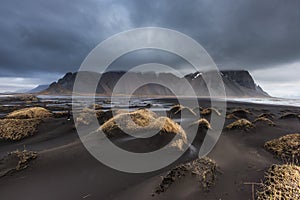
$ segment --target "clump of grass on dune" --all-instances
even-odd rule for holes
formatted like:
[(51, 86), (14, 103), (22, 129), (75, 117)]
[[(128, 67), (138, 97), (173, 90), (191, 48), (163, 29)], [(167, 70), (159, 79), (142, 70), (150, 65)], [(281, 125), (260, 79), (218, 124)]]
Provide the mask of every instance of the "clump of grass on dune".
[(187, 138), (187, 136), (185, 132), (181, 126), (169, 118), (167, 117), (160, 117), (155, 120), (154, 124), (158, 124), (155, 126), (160, 127), (161, 127), (161, 130), (159, 132), (160, 135), (179, 135), (179, 139), (175, 140), (171, 142), (170, 147), (176, 150), (178, 150), (182, 151), (184, 147), (184, 146), (188, 145)]
[(214, 112), (216, 115), (221, 116), (221, 114), (217, 109), (213, 108), (207, 108), (203, 109), (200, 113), (202, 116), (206, 116), (210, 115)]
[(292, 164), (285, 164), (283, 165), (272, 165), (270, 169), (266, 173), (264, 182), (261, 187), (257, 192), (257, 199), (260, 200), (295, 200), (300, 198), (300, 167)]
[(245, 119), (240, 119), (232, 123), (227, 126), (226, 125), (226, 129), (231, 130), (240, 129), (244, 130), (248, 130), (253, 128), (255, 127), (254, 124), (249, 121)]
[(226, 119), (239, 119), (239, 117), (238, 117), (233, 114), (228, 114), (227, 116), (226, 114)]
[(262, 117), (267, 118), (271, 120), (274, 119), (274, 115), (269, 113), (264, 113), (262, 114), (261, 114), (257, 117), (260, 118)]
[(176, 115), (184, 113), (185, 114), (189, 115), (196, 116), (196, 113), (194, 111), (187, 107), (184, 107), (180, 109), (174, 113)]
[(0, 177), (2, 177), (6, 175), (15, 171), (19, 171), (25, 169), (29, 166), (29, 162), (34, 159), (36, 159), (38, 155), (36, 152), (24, 150), (22, 151), (17, 150), (10, 153), (6, 156), (0, 160)]
[(37, 134), (37, 129), (40, 122), (40, 120), (38, 119), (1, 119), (0, 122), (0, 139), (5, 140), (10, 140), (15, 141), (20, 140), (27, 137), (35, 134), (36, 132)]
[(276, 126), (276, 125), (273, 121), (268, 118), (264, 117), (259, 117), (257, 118), (252, 122), (256, 124), (257, 123), (266, 123), (270, 126)]
[(48, 110), (44, 108), (40, 107), (33, 107), (29, 108), (25, 108), (18, 110), (16, 110), (10, 113), (6, 116), (6, 118), (19, 119), (24, 119), (41, 118), (48, 118), (53, 117), (53, 114)]
[(152, 195), (153, 196), (158, 195), (167, 191), (169, 187), (171, 187), (174, 183), (187, 176), (188, 175), (195, 177), (200, 184), (200, 188), (203, 190), (209, 190), (207, 189), (213, 185), (214, 185), (216, 177), (216, 162), (211, 159), (207, 157), (206, 157), (199, 159), (177, 166), (169, 171), (166, 175), (162, 177), (162, 180), (158, 187), (157, 187)]
[(169, 111), (170, 113), (174, 113), (183, 108), (185, 107), (179, 104), (176, 105), (172, 106)]
[(19, 160), (17, 165), (16, 168), (17, 171), (22, 170), (28, 167), (28, 162), (32, 160), (37, 158), (37, 152), (29, 151), (25, 150), (21, 151), (18, 150), (13, 152), (10, 154), (15, 154), (18, 158)]
[(187, 107), (180, 105), (176, 105), (172, 107), (169, 111), (169, 115), (170, 117), (182, 115), (195, 116), (196, 116), (196, 113), (191, 109)]
[(18, 110), (16, 110), (8, 114), (5, 119), (1, 119), (0, 122), (0, 139), (5, 140), (10, 140), (15, 141), (20, 140), (29, 136), (31, 136), (37, 133), (37, 129), (42, 119), (46, 118), (53, 117), (53, 114), (48, 110), (44, 108), (40, 107), (33, 107), (29, 108), (26, 108)]
[(128, 113), (129, 112), (120, 112), (122, 113), (116, 115), (112, 118), (103, 124), (100, 128), (103, 132), (110, 136), (114, 136), (114, 134), (118, 134), (122, 128), (123, 129), (132, 132), (139, 131), (145, 127), (149, 128), (150, 122), (152, 122), (155, 120), (154, 116), (156, 115), (152, 113), (152, 112), (145, 109), (141, 110), (139, 110)]
[(157, 118), (157, 114), (147, 109), (139, 109), (135, 111), (129, 112), (130, 114), (131, 119), (136, 121), (134, 122), (136, 122), (141, 118), (145, 117), (145, 118), (149, 117), (148, 118), (152, 117), (153, 118)]
[(264, 147), (268, 150), (274, 153), (278, 156), (285, 159), (300, 159), (300, 134), (296, 133), (297, 134), (292, 134), (286, 135), (277, 139), (274, 139), (265, 143)]
[(251, 114), (249, 113), (251, 112), (246, 109), (234, 109), (232, 112), (232, 114)]
[(81, 125), (90, 125), (96, 117), (97, 119), (101, 118), (105, 120), (109, 120), (106, 118), (105, 112), (101, 110), (96, 110), (88, 108), (83, 108), (80, 112), (78, 116), (77, 116), (75, 120), (76, 124), (80, 126)]
[(208, 129), (212, 129), (210, 124), (209, 121), (204, 118), (202, 118), (200, 119), (190, 125), (193, 126), (198, 126), (200, 128)]
[(89, 125), (92, 121), (95, 114), (95, 110), (88, 108), (83, 108), (80, 112), (78, 116), (76, 117), (75, 121), (77, 125)]
[(245, 109), (237, 109), (233, 110), (230, 114), (231, 114), (236, 117), (238, 118), (242, 118), (247, 119), (250, 114), (251, 116), (251, 112)]
[(155, 113), (146, 109), (142, 109), (128, 113), (122, 113), (115, 116), (103, 124), (99, 129), (105, 133), (109, 137), (116, 137), (123, 133), (137, 134), (141, 134), (146, 133), (152, 131), (157, 131), (161, 136), (168, 135), (180, 135), (179, 139), (174, 141), (169, 146), (182, 150), (184, 145), (187, 145), (187, 137), (185, 132), (180, 125), (176, 123), (168, 117), (157, 117)]
[(287, 113), (283, 115), (279, 118), (282, 119), (300, 119), (300, 115), (299, 115), (295, 113)]
[(177, 124), (171, 120), (172, 119), (166, 117), (162, 117), (156, 118), (156, 114), (146, 109), (141, 109), (143, 110), (139, 110), (127, 113), (121, 113), (115, 116), (103, 124), (100, 128), (102, 131), (109, 135), (113, 135), (114, 133), (118, 134), (122, 128), (123, 131), (136, 132), (146, 131), (149, 129), (161, 129), (165, 132), (180, 132), (182, 128)]

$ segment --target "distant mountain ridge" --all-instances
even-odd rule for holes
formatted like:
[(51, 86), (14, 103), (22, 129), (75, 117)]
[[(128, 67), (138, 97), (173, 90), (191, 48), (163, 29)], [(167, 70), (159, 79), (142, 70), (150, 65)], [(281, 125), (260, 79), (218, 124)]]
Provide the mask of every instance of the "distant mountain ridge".
[(36, 93), (41, 92), (45, 90), (50, 86), (48, 85), (38, 85), (38, 86), (30, 90), (26, 91), (26, 93)]
[[(133, 84), (135, 84), (143, 80), (162, 80), (174, 85), (182, 95), (190, 95), (186, 92), (189, 91), (183, 83), (184, 78), (194, 88), (198, 96), (209, 96), (209, 92), (203, 77), (203, 73), (197, 72), (193, 74), (189, 74), (182, 78), (176, 76), (170, 73), (162, 73), (158, 74), (152, 73), (145, 73), (131, 72), (126, 74), (129, 80), (123, 87), (122, 94), (129, 94), (128, 88)], [(269, 96), (261, 87), (257, 85), (248, 71), (244, 70), (226, 70), (220, 72), (221, 76), (223, 80), (227, 96), (236, 97), (265, 97)], [(51, 83), (48, 88), (42, 91), (41, 94), (50, 94), (54, 95), (65, 94), (71, 94), (72, 92), (77, 73), (81, 73), (85, 80), (82, 84), (88, 86), (88, 84), (99, 78), (100, 74), (92, 72), (69, 72), (56, 82)], [(126, 72), (122, 71), (115, 71), (111, 72), (106, 72), (102, 75), (97, 87), (96, 93), (108, 95), (111, 94), (117, 82)], [(135, 93), (138, 95), (161, 95), (170, 96), (174, 95), (169, 89), (157, 84), (148, 84), (139, 88)], [(210, 72), (206, 72), (205, 77), (209, 77), (209, 79), (213, 80), (213, 75), (210, 75)]]

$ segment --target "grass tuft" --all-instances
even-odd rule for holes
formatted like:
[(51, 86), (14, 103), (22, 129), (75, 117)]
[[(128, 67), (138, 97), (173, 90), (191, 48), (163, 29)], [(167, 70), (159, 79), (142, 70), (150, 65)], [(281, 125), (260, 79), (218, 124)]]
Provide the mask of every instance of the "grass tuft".
[(180, 105), (176, 105), (172, 107), (169, 111), (169, 117), (177, 117), (181, 115), (194, 116), (198, 115), (191, 109), (187, 107)]
[(38, 154), (35, 152), (25, 150), (21, 151), (17, 150), (10, 153), (6, 156), (0, 160), (0, 177), (2, 177), (8, 174), (13, 172), (23, 170), (25, 169), (29, 166), (29, 162), (32, 160), (37, 158)]
[(253, 122), (254, 124), (259, 123), (261, 122), (266, 123), (270, 126), (276, 126), (276, 125), (273, 121), (268, 118), (264, 117), (260, 117), (256, 118)]
[(100, 110), (96, 110), (88, 108), (83, 108), (80, 112), (78, 116), (76, 117), (75, 121), (78, 126), (86, 125), (86, 126), (91, 124), (95, 118), (100, 119), (101, 123), (108, 120), (111, 116), (112, 115), (107, 113), (107, 112)]
[(198, 180), (200, 184), (200, 188), (203, 190), (207, 190), (213, 185), (214, 185), (216, 177), (216, 162), (207, 157), (203, 157), (205, 158), (199, 158), (193, 161), (177, 166), (169, 171), (166, 175), (162, 177), (162, 180), (158, 187), (157, 186), (152, 196), (158, 195), (167, 191), (169, 187), (171, 187), (174, 183), (187, 176), (188, 175), (190, 175), (194, 177)]
[(40, 107), (33, 107), (29, 108), (25, 108), (18, 110), (16, 110), (10, 113), (6, 116), (6, 118), (15, 119), (25, 119), (40, 118), (40, 119), (44, 118), (48, 118), (53, 117), (53, 114), (48, 110), (44, 108)]
[(263, 118), (267, 118), (271, 120), (274, 119), (274, 115), (269, 113), (263, 113), (259, 115), (258, 118), (265, 117)]
[(221, 114), (217, 109), (213, 108), (207, 108), (203, 109), (200, 113), (202, 116), (206, 116), (210, 115), (214, 112), (216, 115), (221, 116)]
[(244, 119), (242, 118), (246, 119), (250, 116), (248, 115), (252, 115), (251, 112), (245, 109), (237, 109), (233, 110), (230, 114), (231, 114), (236, 117), (240, 119)]
[(269, 151), (284, 159), (295, 159), (299, 160), (300, 158), (300, 134), (296, 133), (294, 134), (292, 134), (286, 135), (277, 139), (274, 139), (265, 143), (264, 147)]
[(197, 121), (191, 124), (191, 126), (195, 126), (195, 125), (199, 127), (199, 128), (212, 129), (210, 124), (209, 121), (204, 118), (202, 118)]
[(20, 140), (27, 137), (31, 136), (37, 133), (37, 129), (40, 122), (40, 119), (1, 119), (0, 122), (0, 139), (5, 140), (10, 140), (15, 141)]
[(261, 187), (257, 192), (257, 200), (295, 200), (300, 198), (300, 167), (292, 164), (285, 164), (283, 165), (272, 165), (271, 167), (266, 173), (265, 177), (264, 182)]
[(148, 132), (157, 131), (158, 134), (163, 135), (180, 135), (179, 139), (174, 141), (170, 145), (170, 147), (174, 147), (182, 151), (184, 145), (187, 145), (187, 137), (185, 132), (180, 125), (176, 123), (168, 117), (157, 117), (155, 113), (146, 109), (141, 109), (128, 113), (122, 113), (115, 116), (103, 124), (99, 129), (103, 131), (108, 137), (118, 137), (121, 133), (140, 134), (146, 133)]
[(244, 130), (248, 130), (254, 128), (255, 126), (254, 124), (249, 121), (245, 119), (240, 119), (232, 123), (227, 126), (226, 125), (226, 129), (231, 130), (240, 129)]

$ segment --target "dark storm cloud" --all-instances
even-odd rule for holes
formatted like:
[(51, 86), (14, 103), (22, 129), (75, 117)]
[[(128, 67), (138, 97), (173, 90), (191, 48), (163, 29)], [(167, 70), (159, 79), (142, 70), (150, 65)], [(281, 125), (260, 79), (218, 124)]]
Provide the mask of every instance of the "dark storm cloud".
[(246, 68), (251, 69), (271, 66), (292, 61), (299, 59), (300, 47), (300, 1), (296, 0), (289, 1), (275, 0), (248, 0), (244, 1), (238, 0), (232, 0), (218, 1), (214, 0), (200, 1), (184, 1), (176, 0), (171, 2), (173, 3), (160, 1), (154, 4), (149, 1), (145, 6), (144, 1), (134, 4), (133, 13), (134, 24), (138, 24), (138, 26), (149, 26), (154, 25), (163, 26), (181, 31), (191, 36), (203, 45), (212, 56), (218, 64), (227, 68)]
[[(76, 70), (89, 51), (99, 42), (114, 33), (130, 28), (126, 26), (122, 27), (122, 23), (125, 23), (123, 19), (116, 17), (111, 19), (118, 11), (122, 12), (122, 8), (120, 8), (111, 3), (91, 0), (87, 1), (75, 0), (71, 1), (55, 0), (30, 0), (24, 1), (9, 0), (1, 2), (0, 13), (0, 22), (1, 26), (0, 31), (0, 66), (2, 76), (12, 75), (10, 76), (29, 74), (38, 71), (63, 73)], [(108, 12), (110, 8), (112, 12)]]
[(68, 71), (76, 71), (88, 52), (100, 42), (111, 35), (131, 28), (149, 26), (158, 26), (175, 29), (189, 35), (203, 45), (221, 68), (233, 68), (238, 69), (243, 68), (251, 70), (270, 67), (299, 60), (300, 50), (300, 5), (298, 0), (283, 1), (279, 0), (230, 0), (218, 1), (214, 0), (186, 1), (178, 0), (160, 1), (138, 0), (117, 1), (89, 0), (28, 0), (24, 1), (16, 0), (2, 0), (0, 10), (0, 64), (1, 76), (25, 76), (37, 71), (41, 72), (62, 74)]

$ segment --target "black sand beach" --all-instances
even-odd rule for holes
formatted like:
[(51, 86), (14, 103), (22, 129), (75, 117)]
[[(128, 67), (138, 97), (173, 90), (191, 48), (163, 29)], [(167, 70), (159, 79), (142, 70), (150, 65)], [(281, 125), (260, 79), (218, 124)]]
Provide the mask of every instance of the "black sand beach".
[[(247, 130), (232, 130), (224, 129), (220, 138), (213, 150), (209, 153), (208, 157), (215, 160), (217, 168), (215, 184), (206, 190), (201, 190), (196, 179), (187, 176), (172, 184), (166, 192), (152, 196), (155, 189), (161, 182), (161, 177), (174, 166), (174, 164), (158, 171), (144, 174), (134, 174), (119, 172), (104, 165), (91, 156), (81, 142), (76, 132), (73, 120), (69, 120), (65, 117), (43, 119), (38, 128), (37, 134), (18, 141), (0, 141), (0, 156), (4, 157), (8, 153), (18, 149), (23, 150), (34, 151), (38, 152), (38, 157), (28, 163), (28, 168), (7, 174), (0, 178), (0, 189), (1, 199), (6, 200), (17, 199), (28, 200), (36, 199), (51, 200), (56, 199), (61, 200), (74, 199), (129, 199), (133, 200), (148, 199), (200, 199), (233, 200), (252, 199), (253, 193), (251, 183), (261, 183), (264, 178), (265, 172), (272, 164), (287, 162), (276, 157), (264, 148), (265, 142), (288, 134), (300, 132), (300, 121), (297, 117), (293, 118), (281, 119), (280, 117), (287, 113), (295, 113), (300, 114), (300, 108), (294, 107), (228, 102), (227, 114), (236, 109), (247, 109), (251, 121), (261, 114), (268, 113), (274, 116), (272, 120), (276, 126), (271, 126), (266, 123), (257, 123), (254, 128)], [(209, 102), (200, 99), (200, 106), (204, 108), (209, 107)], [(0, 165), (0, 170), (7, 164), (1, 160)], [(225, 125), (231, 123), (233, 119), (226, 119)], [(171, 103), (171, 100), (162, 100)]]

